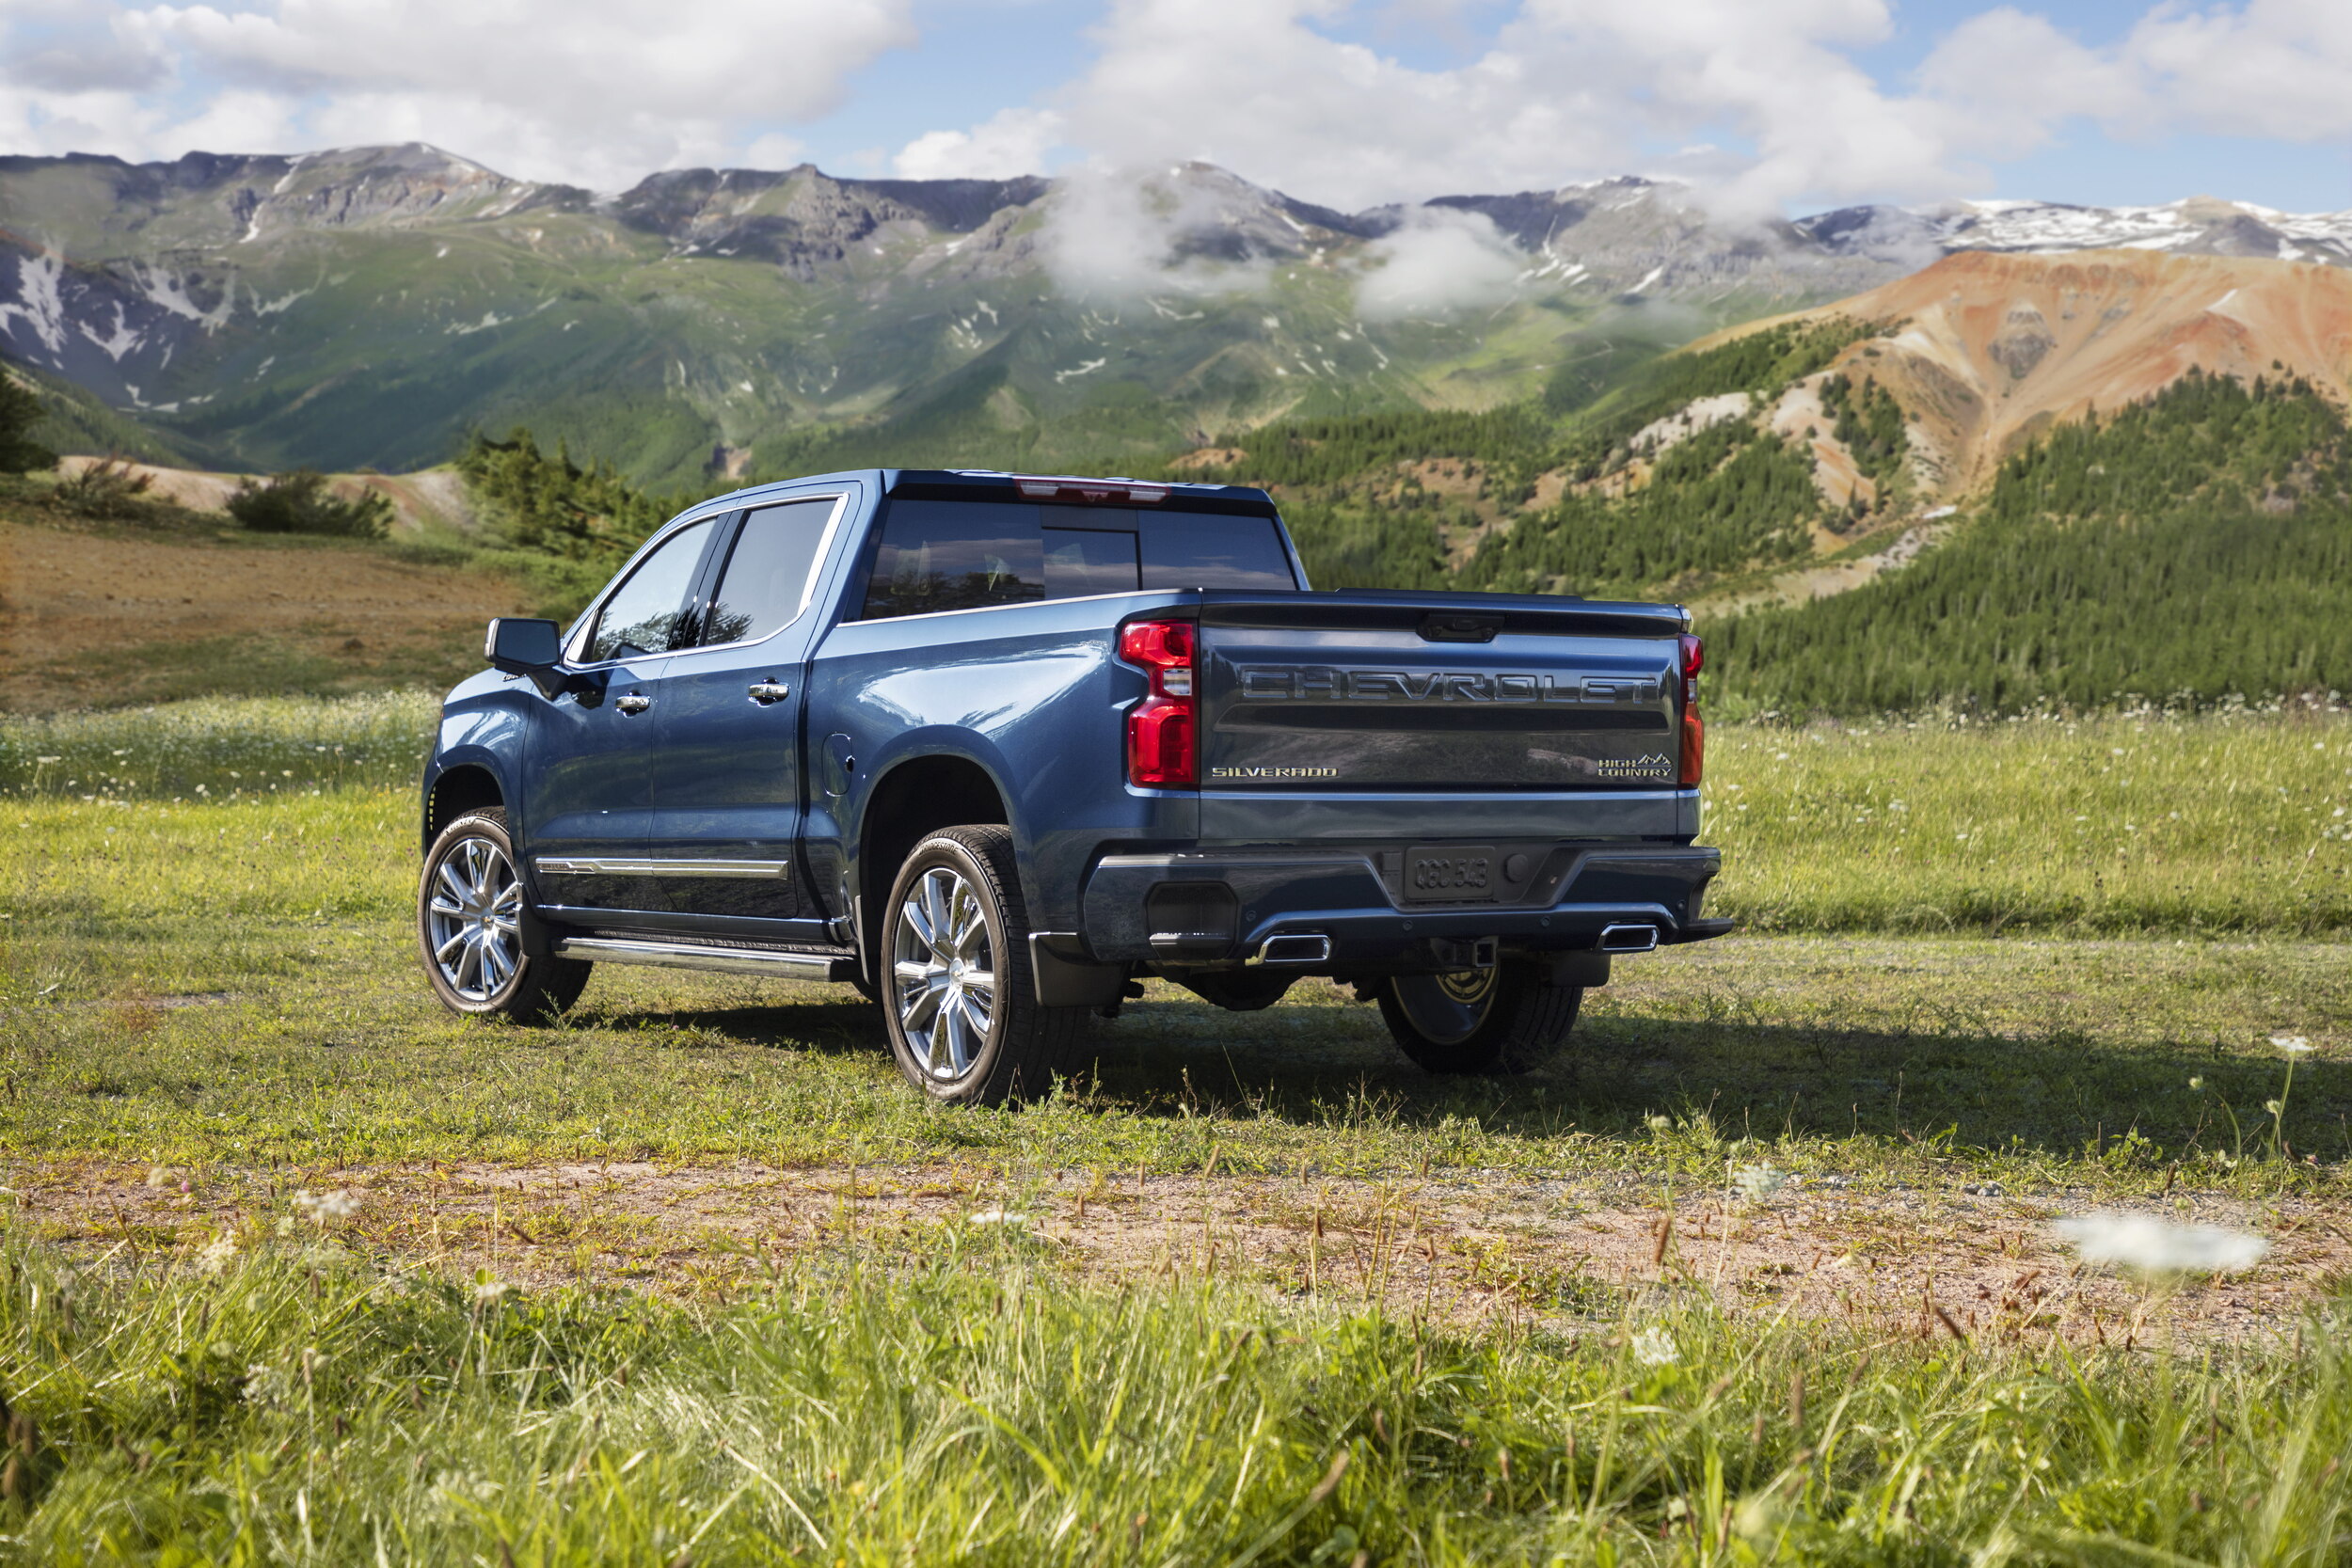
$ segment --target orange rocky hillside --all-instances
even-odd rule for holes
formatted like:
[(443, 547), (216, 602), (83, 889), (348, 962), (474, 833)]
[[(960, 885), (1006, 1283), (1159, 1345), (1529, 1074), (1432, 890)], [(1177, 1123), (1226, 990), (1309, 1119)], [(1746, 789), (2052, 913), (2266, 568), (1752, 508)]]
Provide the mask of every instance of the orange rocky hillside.
[[(2018, 444), (2052, 425), (2149, 397), (2194, 368), (2248, 379), (2284, 367), (2341, 400), (2352, 399), (2352, 270), (2276, 261), (2111, 250), (2057, 257), (1963, 252), (1874, 290), (1779, 322), (1842, 317), (1887, 324), (1885, 334), (1848, 347), (1833, 366), (1856, 381), (1873, 377), (1902, 404), (1917, 477), (1927, 495), (1971, 490)], [(1803, 425), (1811, 410), (1791, 405), (1774, 410), (1775, 426)], [(1702, 349), (1773, 324), (1758, 321), (1692, 346)], [(1791, 392), (1809, 404), (1809, 388)]]

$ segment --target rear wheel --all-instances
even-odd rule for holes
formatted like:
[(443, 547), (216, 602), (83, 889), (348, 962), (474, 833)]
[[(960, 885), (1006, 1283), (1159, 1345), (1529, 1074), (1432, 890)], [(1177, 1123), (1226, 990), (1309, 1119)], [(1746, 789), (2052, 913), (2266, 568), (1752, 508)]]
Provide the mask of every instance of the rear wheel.
[(1538, 973), (1521, 965), (1502, 964), (1490, 969), (1391, 977), (1378, 989), (1377, 1001), (1384, 1021), (1404, 1053), (1426, 1070), (1442, 1074), (1521, 1073), (1542, 1066), (1561, 1051), (1581, 1006), (1582, 988), (1547, 986)]
[(570, 1007), (586, 984), (593, 965), (578, 960), (521, 953), (519, 921), (523, 895), (502, 808), (485, 808), (468, 813), (442, 830), (427, 855), (418, 896), (419, 937), (424, 970), (437, 997), (453, 1011), (536, 1022)]
[(943, 829), (918, 843), (903, 863), (889, 897), (880, 946), (889, 967), (883, 977), (883, 1008), (895, 1059), (906, 1077), (934, 1098), (956, 1103), (996, 1104), (1044, 1095), (1079, 1037), (1086, 1007), (1043, 1007), (1036, 1000), (1027, 950), (1029, 931), (1009, 830), (997, 825)]

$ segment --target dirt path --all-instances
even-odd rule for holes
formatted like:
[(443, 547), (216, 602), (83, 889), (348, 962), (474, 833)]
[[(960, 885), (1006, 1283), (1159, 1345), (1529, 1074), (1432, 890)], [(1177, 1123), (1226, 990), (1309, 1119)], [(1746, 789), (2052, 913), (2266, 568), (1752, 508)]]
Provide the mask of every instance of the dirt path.
[(1732, 1311), (1858, 1319), (1903, 1332), (2013, 1338), (2057, 1332), (2072, 1339), (2239, 1338), (2288, 1332), (2352, 1264), (2352, 1226), (2331, 1210), (2201, 1197), (2137, 1206), (2141, 1212), (2260, 1232), (2273, 1249), (2256, 1269), (2168, 1293), (2079, 1265), (2050, 1230), (2056, 1206), (1993, 1194), (1792, 1186), (1757, 1204), (1709, 1198), (1665, 1211), (1641, 1180), (1532, 1181), (1460, 1173), (1424, 1180), (1059, 1176), (1028, 1182), (957, 1167), (785, 1168), (638, 1164), (395, 1166), (223, 1177), (183, 1193), (180, 1172), (21, 1167), (8, 1181), (40, 1230), (83, 1255), (185, 1253), (226, 1232), (256, 1245), (294, 1213), (295, 1190), (353, 1192), (358, 1212), (327, 1226), (357, 1249), (467, 1276), (478, 1269), (524, 1285), (595, 1282), (676, 1291), (729, 1287), (795, 1256), (861, 1257), (889, 1262), (997, 1246), (1052, 1259), (1070, 1274), (1115, 1279), (1212, 1273), (1284, 1296), (1326, 1294), (1460, 1322), (1612, 1317), (1631, 1298), (1659, 1291), (1704, 1293)]

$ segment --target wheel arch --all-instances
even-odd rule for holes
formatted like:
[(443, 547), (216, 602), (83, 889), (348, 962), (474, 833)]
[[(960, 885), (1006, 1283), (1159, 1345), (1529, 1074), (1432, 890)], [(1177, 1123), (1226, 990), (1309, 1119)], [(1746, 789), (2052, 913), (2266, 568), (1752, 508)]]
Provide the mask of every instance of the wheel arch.
[(437, 837), (453, 821), (471, 811), (508, 804), (504, 784), (488, 766), (472, 760), (445, 766), (436, 774), (424, 792), (421, 848), (428, 851)]
[(975, 757), (953, 752), (930, 752), (897, 759), (871, 783), (859, 819), (851, 878), (859, 901), (861, 955), (868, 960), (878, 949), (883, 903), (899, 866), (921, 838), (940, 829), (967, 824), (999, 824), (1013, 830), (1017, 847), (1020, 834), (1009, 811), (1009, 795), (994, 773)]

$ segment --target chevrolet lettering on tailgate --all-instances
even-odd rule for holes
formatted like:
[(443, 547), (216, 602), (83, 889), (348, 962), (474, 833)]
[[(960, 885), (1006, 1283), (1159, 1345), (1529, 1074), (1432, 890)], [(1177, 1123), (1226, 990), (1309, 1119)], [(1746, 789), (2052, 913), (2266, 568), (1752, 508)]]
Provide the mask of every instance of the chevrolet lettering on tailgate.
[(1248, 665), (1236, 667), (1241, 701), (1379, 702), (1451, 702), (1599, 705), (1652, 705), (1662, 700), (1661, 683), (1654, 677), (1539, 673), (1418, 672), (1340, 669), (1313, 666)]

